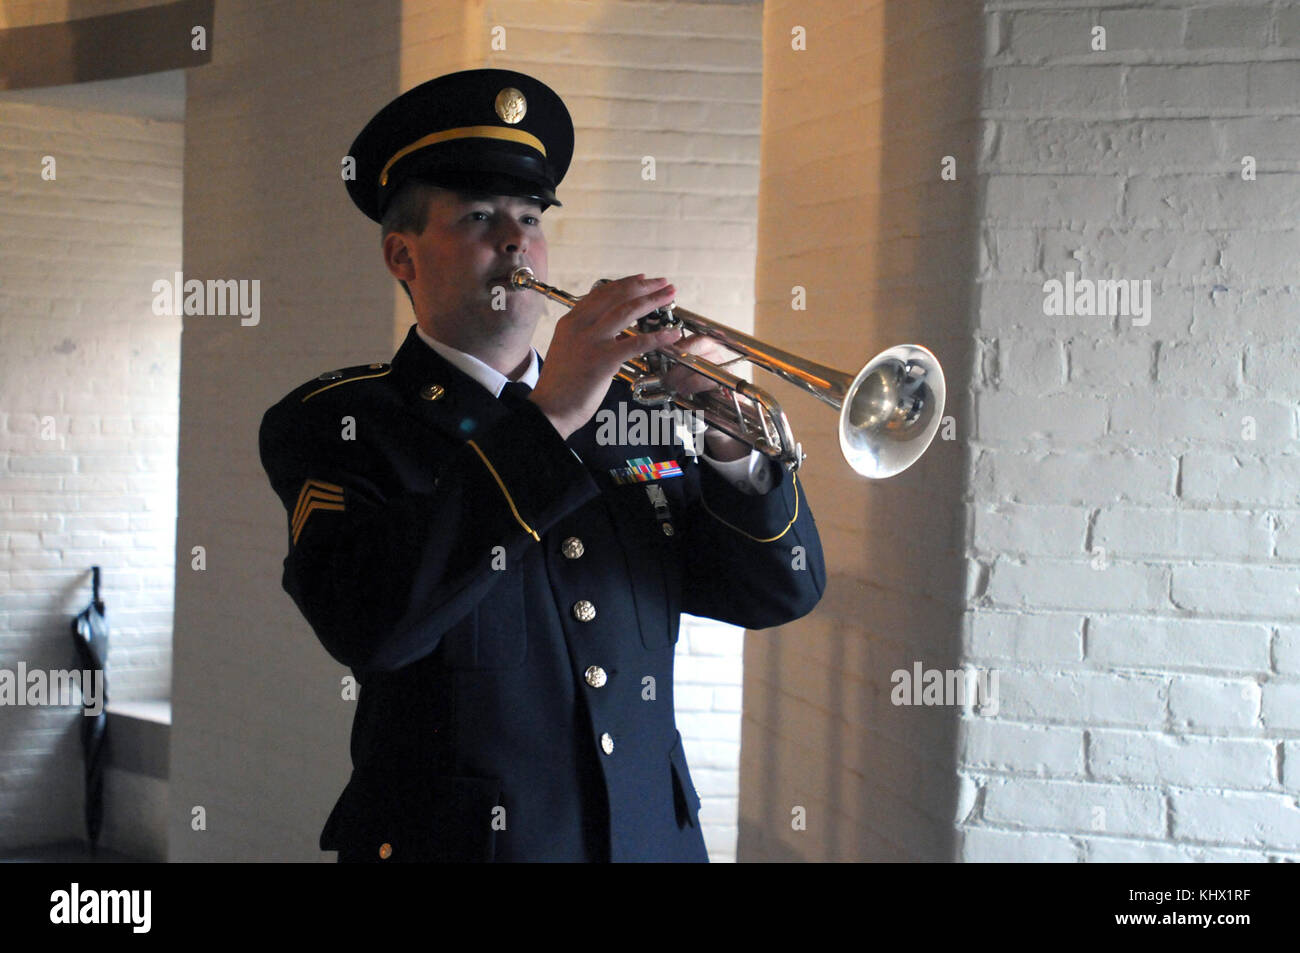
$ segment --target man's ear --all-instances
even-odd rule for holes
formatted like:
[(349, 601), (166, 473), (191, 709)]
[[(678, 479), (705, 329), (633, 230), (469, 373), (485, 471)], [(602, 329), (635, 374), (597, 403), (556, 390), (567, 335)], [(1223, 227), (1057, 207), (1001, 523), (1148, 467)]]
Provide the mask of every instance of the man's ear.
[(409, 282), (415, 277), (415, 266), (411, 253), (409, 239), (400, 232), (392, 232), (385, 236), (382, 245), (382, 249), (385, 265), (394, 278)]

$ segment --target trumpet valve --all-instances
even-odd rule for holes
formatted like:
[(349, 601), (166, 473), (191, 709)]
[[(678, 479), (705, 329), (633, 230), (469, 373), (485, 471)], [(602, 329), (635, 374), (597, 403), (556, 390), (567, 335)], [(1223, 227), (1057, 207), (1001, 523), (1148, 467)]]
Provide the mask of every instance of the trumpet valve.
[(673, 395), (665, 388), (661, 377), (657, 374), (640, 376), (632, 386), (632, 395), (634, 400), (643, 405), (652, 406), (661, 406), (671, 401)]
[(671, 305), (656, 310), (638, 319), (638, 330), (643, 333), (654, 332), (681, 326), (681, 322), (674, 313)]

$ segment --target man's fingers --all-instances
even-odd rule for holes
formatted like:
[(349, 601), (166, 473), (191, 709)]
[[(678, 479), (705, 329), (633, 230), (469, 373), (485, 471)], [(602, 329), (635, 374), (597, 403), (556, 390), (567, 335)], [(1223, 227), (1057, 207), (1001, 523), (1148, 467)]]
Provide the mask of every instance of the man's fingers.
[(574, 323), (590, 328), (600, 337), (611, 336), (629, 326), (638, 318), (672, 302), (676, 289), (663, 278), (645, 278), (641, 276), (628, 276), (597, 287), (570, 312)]
[(608, 281), (593, 288), (579, 303), (579, 306), (589, 300), (598, 301), (607, 306), (615, 305), (621, 299), (629, 299), (661, 289), (668, 284), (666, 277), (647, 278), (643, 275), (634, 275)]
[(714, 338), (705, 334), (695, 334), (672, 346), (670, 350), (682, 354), (691, 354), (720, 362), (730, 360), (734, 353)]
[(680, 329), (672, 328), (655, 332), (645, 333), (634, 333), (624, 338), (615, 339), (615, 353), (620, 364), (630, 358), (666, 347), (680, 338), (681, 334)]
[(675, 288), (668, 283), (658, 288), (651, 289), (635, 295), (612, 307), (595, 322), (596, 333), (612, 335), (630, 326), (639, 318), (656, 310), (672, 302), (675, 296)]

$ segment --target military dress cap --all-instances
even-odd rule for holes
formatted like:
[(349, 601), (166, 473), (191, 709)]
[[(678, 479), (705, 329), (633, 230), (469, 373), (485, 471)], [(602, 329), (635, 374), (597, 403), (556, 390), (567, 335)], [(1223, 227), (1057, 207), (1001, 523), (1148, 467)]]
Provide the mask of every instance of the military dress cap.
[(572, 120), (560, 97), (544, 83), (519, 72), (497, 69), (478, 69), (452, 73), (425, 82), (402, 94), (378, 112), (355, 139), (349, 153), (356, 162), (356, 178), (345, 181), (352, 201), (371, 219), (380, 222), (388, 202), (403, 182), (416, 177), (446, 188), (534, 198), (544, 205), (561, 205), (554, 192), (570, 164), (574, 139)]

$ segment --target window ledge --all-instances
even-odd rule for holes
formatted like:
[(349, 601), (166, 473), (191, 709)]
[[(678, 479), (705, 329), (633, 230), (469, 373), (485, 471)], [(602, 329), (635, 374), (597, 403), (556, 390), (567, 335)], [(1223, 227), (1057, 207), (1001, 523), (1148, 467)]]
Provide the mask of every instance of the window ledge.
[(154, 701), (110, 702), (107, 707), (108, 722), (107, 729), (108, 765), (118, 769), (166, 781), (169, 775), (169, 740), (171, 721), (171, 704), (169, 700)]

